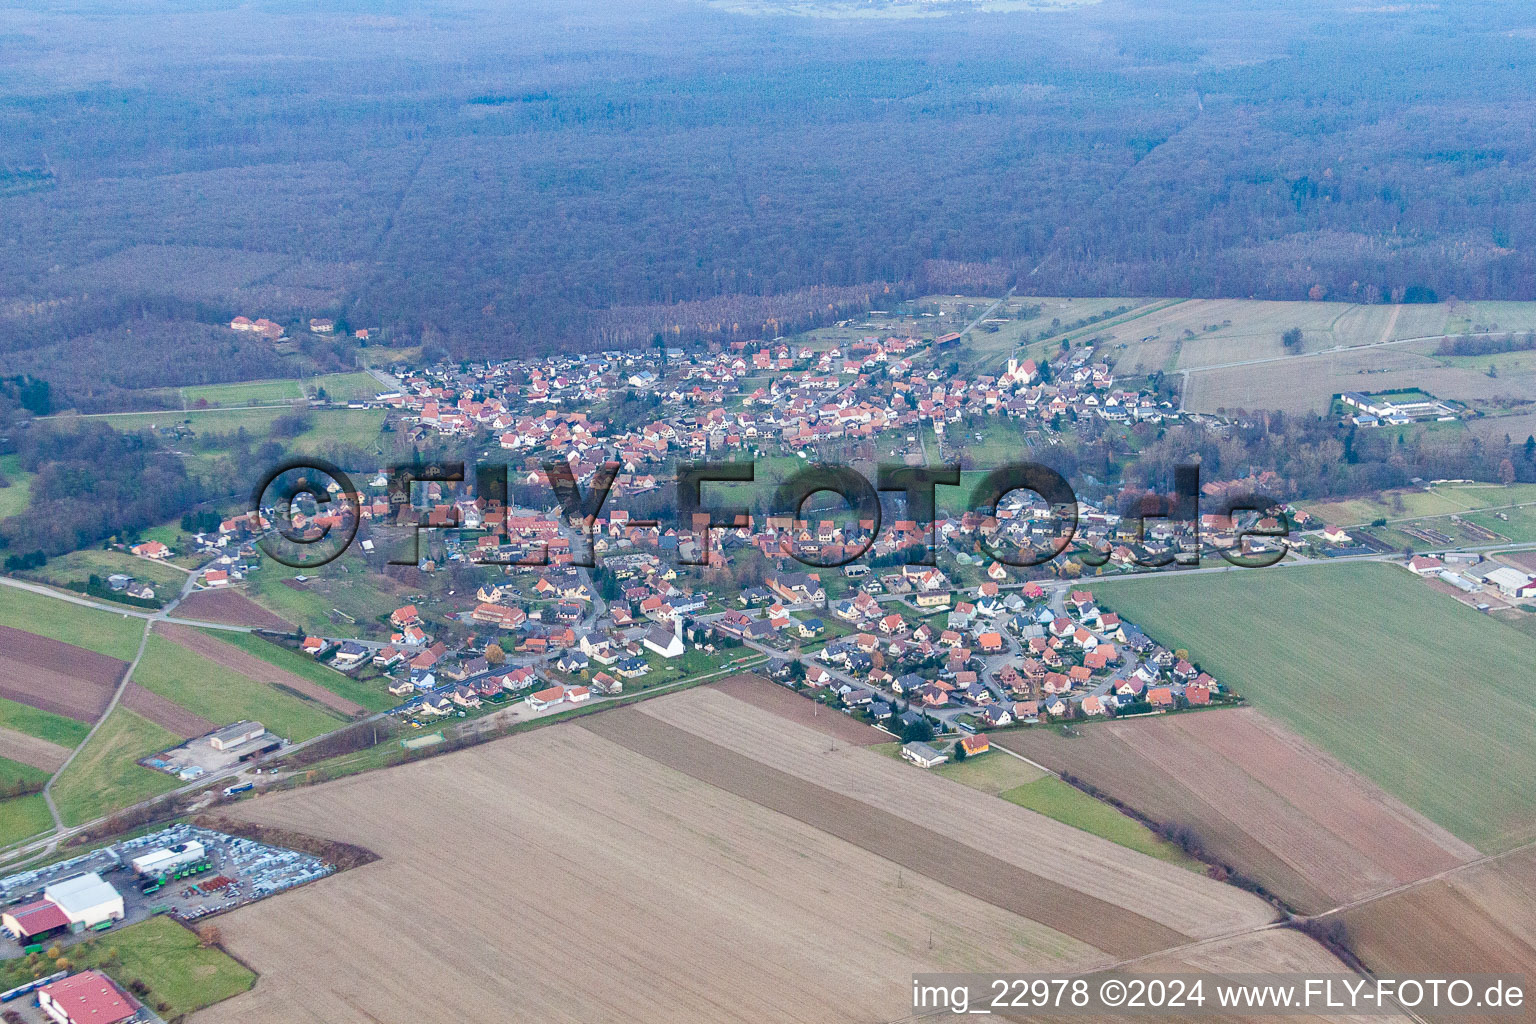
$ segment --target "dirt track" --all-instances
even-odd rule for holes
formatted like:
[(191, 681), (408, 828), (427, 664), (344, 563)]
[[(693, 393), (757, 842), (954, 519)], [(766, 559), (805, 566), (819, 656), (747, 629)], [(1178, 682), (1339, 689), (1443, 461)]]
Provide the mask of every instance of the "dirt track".
[(54, 743), (6, 728), (0, 728), (0, 757), (51, 772), (57, 771), (69, 756), (69, 750)]
[(237, 591), (225, 589), (196, 591), (178, 604), (173, 614), (177, 617), (275, 630), (281, 632), (294, 632), (296, 627)]
[(131, 682), (126, 689), (120, 704), (185, 739), (203, 735), (217, 728), (216, 724), (135, 683)]
[(0, 675), (0, 696), (40, 709), (93, 724), (104, 711), (127, 666), (124, 662), (68, 644), (5, 626), (0, 626), (0, 663), (7, 667)]
[(155, 631), (170, 640), (239, 674), (256, 681), (293, 690), (348, 716), (360, 714), (365, 710), (359, 705), (335, 694), (313, 682), (288, 672), (194, 627), (164, 622), (156, 624)]
[[(1457, 973), (1525, 973), (1528, 977), (1536, 966), (1536, 850), (1526, 850), (1349, 910), (1342, 914), (1351, 947), (1372, 970), (1384, 975), (1441, 977)], [(1425, 1014), (1428, 1018), (1471, 1024), (1477, 1022), (1511, 1021), (1512, 1017)]]

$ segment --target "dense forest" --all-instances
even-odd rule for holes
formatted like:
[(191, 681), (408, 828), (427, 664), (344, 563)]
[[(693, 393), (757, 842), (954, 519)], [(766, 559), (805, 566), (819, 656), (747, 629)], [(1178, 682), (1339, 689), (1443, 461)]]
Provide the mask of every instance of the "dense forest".
[(48, 3), (0, 15), (0, 369), (46, 378), (88, 407), (116, 390), (271, 375), (283, 361), (199, 329), (243, 312), (297, 326), (316, 314), (382, 329), (386, 342), (474, 356), (643, 342), (657, 333), (757, 337), (927, 290), (1023, 288), (1026, 292), (1352, 299), (1536, 297), (1536, 137), (1529, 72), (1536, 59), (1536, 15), (1527, 3), (1466, 0), (1450, 6), (1176, 0), (1153, 11), (1119, 0), (1059, 12), (961, 13), (915, 20), (740, 16), (691, 0), (528, 0), (515, 5), (296, 0)]

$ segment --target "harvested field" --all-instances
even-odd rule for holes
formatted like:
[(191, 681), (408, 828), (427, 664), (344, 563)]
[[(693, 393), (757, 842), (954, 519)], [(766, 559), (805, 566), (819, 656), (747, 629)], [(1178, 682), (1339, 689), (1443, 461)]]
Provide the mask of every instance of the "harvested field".
[(217, 728), (216, 724), (147, 689), (135, 682), (130, 682), (121, 701), (122, 705), (184, 739), (203, 735)]
[(893, 740), (891, 735), (839, 712), (822, 707), (786, 688), (755, 674), (744, 674), (731, 677), (710, 685), (715, 689), (760, 708), (848, 743), (865, 747)]
[[(628, 712), (659, 719), (691, 735), (776, 770), (900, 819), (899, 829), (925, 828), (1030, 872), (1044, 870), (1071, 892), (1070, 899), (1088, 898), (1102, 904), (1113, 894), (1113, 915), (1126, 926), (1126, 939), (1147, 942), (1153, 933), (1141, 920), (1186, 936), (1207, 937), (1271, 921), (1274, 909), (1252, 896), (1166, 862), (1156, 860), (999, 799), (868, 750), (850, 746), (829, 749), (826, 737), (706, 687), (649, 700)], [(601, 728), (607, 714), (589, 719), (588, 728)], [(1113, 877), (1117, 883), (1104, 887), (1101, 879)]]
[(8, 669), (0, 678), (0, 696), (40, 709), (86, 722), (94, 722), (104, 712), (114, 690), (128, 666), (122, 661), (56, 640), (0, 625), (0, 659), (8, 663)]
[[(1479, 367), (1450, 365), (1404, 346), (1339, 351), (1238, 366), (1220, 365), (1190, 373), (1185, 394), (1186, 408), (1207, 413), (1223, 409), (1279, 409), (1289, 412), (1327, 412), (1333, 395), (1348, 390), (1371, 392), (1418, 387), (1439, 397), (1474, 403), (1509, 398), (1529, 400), (1536, 391), (1536, 381), (1530, 373), (1511, 373), (1490, 379)], [(1506, 430), (1493, 419), (1473, 422), (1495, 425), (1500, 437)]]
[(360, 714), (365, 710), (355, 702), (345, 699), (309, 680), (289, 672), (194, 627), (171, 623), (159, 623), (155, 631), (169, 640), (238, 674), (259, 682), (289, 689), (348, 716)]
[(1536, 551), (1525, 551), (1523, 552), (1512, 552), (1500, 555), (1499, 558), (1528, 572), (1536, 572)]
[[(230, 817), (355, 842), (381, 855), (380, 861), (219, 918), (225, 946), (261, 974), (255, 990), (202, 1012), (196, 1024), (268, 1024), (275, 1021), (455, 1023), (500, 1020), (715, 1022), (890, 1020), (906, 1015), (913, 970), (1079, 969), (1108, 963), (1103, 952), (909, 871), (822, 832), (673, 771), (574, 725), (562, 725), (431, 760), (225, 808)], [(422, 864), (453, 863), (454, 885), (422, 886)]]
[(1476, 857), (1476, 851), (1282, 727), (1249, 708), (1091, 726), (1072, 739), (1043, 729), (997, 734), (992, 741), (1080, 779), (1157, 821), (1191, 828), (1211, 854), (1257, 880), (1298, 909), (1316, 912), (1430, 875)]
[[(1456, 973), (1530, 973), (1536, 965), (1536, 850), (1525, 850), (1341, 912), (1350, 947), (1372, 971), (1385, 974), (1439, 976)], [(1511, 1018), (1457, 1016), (1455, 1020), (1507, 1020)]]
[[(1128, 968), (1132, 974), (1198, 973), (1209, 972), (1232, 975), (1258, 973), (1287, 973), (1317, 975), (1350, 974), (1349, 968), (1323, 947), (1296, 930), (1277, 928), (1220, 940), (1170, 954), (1152, 956)], [(1211, 1024), (1273, 1024), (1278, 1019), (1275, 1015), (1220, 1012), (1209, 998), (1198, 1017), (1128, 1014), (1093, 1016), (1093, 1024), (1144, 1024), (1148, 1021), (1180, 1022), (1192, 1019)], [(1393, 1015), (1367, 1016), (1289, 1017), (1293, 1020), (1353, 1021), (1359, 1024), (1370, 1022), (1407, 1022), (1407, 1017)], [(1004, 1020), (1045, 1024), (1058, 1024), (1073, 1017), (999, 1014)]]
[(1153, 921), (1019, 867), (959, 841), (852, 798), (772, 768), (647, 715), (628, 709), (590, 717), (581, 726), (676, 770), (816, 828), (887, 860), (1016, 914), (1033, 919), (1120, 958), (1139, 956), (1186, 942), (1189, 937)]
[(295, 632), (294, 626), (237, 591), (223, 589), (196, 591), (176, 605), (174, 613), (178, 617), (287, 632)]
[(0, 757), (14, 761), (50, 772), (55, 772), (67, 759), (70, 751), (62, 746), (16, 731), (0, 727)]

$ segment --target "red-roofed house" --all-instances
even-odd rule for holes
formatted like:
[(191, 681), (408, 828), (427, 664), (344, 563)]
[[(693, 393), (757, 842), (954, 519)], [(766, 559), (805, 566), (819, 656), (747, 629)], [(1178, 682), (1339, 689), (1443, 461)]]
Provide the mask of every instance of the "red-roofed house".
[(85, 971), (41, 988), (38, 995), (39, 1006), (60, 1024), (116, 1024), (134, 1017), (141, 1005), (131, 996), (123, 991), (107, 976), (96, 971)]

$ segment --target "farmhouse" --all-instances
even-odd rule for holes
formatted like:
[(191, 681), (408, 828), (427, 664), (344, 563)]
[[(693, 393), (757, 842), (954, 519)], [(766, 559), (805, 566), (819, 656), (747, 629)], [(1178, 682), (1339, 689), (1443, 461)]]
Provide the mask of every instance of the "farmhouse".
[(1403, 400), (1354, 392), (1345, 392), (1339, 395), (1340, 403), (1357, 411), (1352, 418), (1356, 424), (1373, 426), (1383, 424), (1400, 425), (1418, 421), (1435, 420), (1442, 422), (1452, 421), (1459, 418), (1458, 410), (1449, 404), (1428, 395), (1410, 394), (1408, 400)]
[(1501, 566), (1487, 573), (1484, 577), (1484, 582), (1496, 586), (1500, 592), (1508, 596), (1523, 596), (1529, 592), (1533, 580), (1528, 574), (1507, 566)]
[(96, 971), (85, 971), (38, 989), (38, 1005), (58, 1024), (114, 1024), (136, 1018), (141, 1005), (130, 995), (124, 992), (107, 976)]

